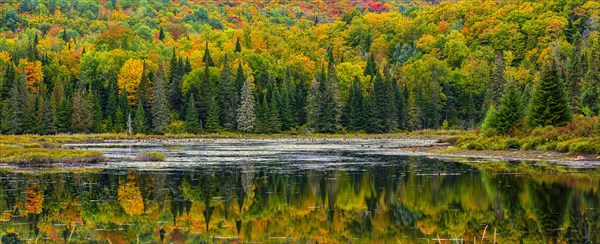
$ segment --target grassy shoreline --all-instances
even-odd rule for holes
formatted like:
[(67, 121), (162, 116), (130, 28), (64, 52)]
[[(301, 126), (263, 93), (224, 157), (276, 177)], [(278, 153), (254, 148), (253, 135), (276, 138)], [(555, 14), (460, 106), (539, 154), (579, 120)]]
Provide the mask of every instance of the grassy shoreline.
[(0, 164), (28, 165), (73, 164), (86, 164), (102, 162), (108, 160), (102, 153), (88, 150), (75, 150), (65, 147), (66, 144), (111, 142), (116, 141), (135, 140), (139, 141), (170, 140), (187, 140), (234, 139), (283, 140), (293, 139), (314, 140), (384, 140), (389, 139), (424, 140), (436, 141), (441, 144), (429, 145), (417, 145), (395, 150), (405, 150), (424, 153), (432, 155), (447, 155), (504, 158), (527, 160), (536, 160), (543, 159), (572, 161), (576, 158), (581, 157), (586, 160), (597, 160), (600, 155), (600, 136), (586, 137), (566, 136), (554, 128), (545, 128), (527, 137), (480, 137), (477, 130), (424, 130), (412, 132), (402, 132), (386, 134), (367, 134), (361, 133), (327, 134), (245, 134), (228, 132), (209, 134), (177, 134), (155, 135), (103, 134), (70, 134), (48, 135), (0, 135)]

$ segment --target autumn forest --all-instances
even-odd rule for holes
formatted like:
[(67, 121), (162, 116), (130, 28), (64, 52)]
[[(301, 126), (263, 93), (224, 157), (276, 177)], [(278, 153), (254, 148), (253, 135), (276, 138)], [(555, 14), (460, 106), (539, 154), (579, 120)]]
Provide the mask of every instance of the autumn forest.
[(600, 3), (586, 0), (508, 1), (320, 1), (266, 1), (262, 2), (231, 0), (204, 1), (90, 0), (26, 0), (9, 2), (0, 6), (0, 68), (1, 132), (5, 134), (39, 134), (120, 132), (162, 134), (169, 133), (243, 132), (252, 133), (310, 132), (329, 133), (354, 132), (381, 133), (443, 128), (481, 129), (488, 134), (514, 134), (525, 128), (567, 125), (574, 115), (592, 117), (600, 112), (600, 44), (599, 23)]

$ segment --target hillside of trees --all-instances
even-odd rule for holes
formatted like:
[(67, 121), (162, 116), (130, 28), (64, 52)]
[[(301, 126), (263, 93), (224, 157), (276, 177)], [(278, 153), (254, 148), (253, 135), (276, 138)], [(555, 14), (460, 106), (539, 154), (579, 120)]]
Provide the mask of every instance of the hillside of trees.
[(576, 114), (594, 118), (600, 111), (600, 2), (587, 0), (503, 1), (336, 1), (328, 0), (264, 2), (233, 0), (204, 1), (90, 0), (26, 0), (5, 3), (0, 8), (0, 132), (7, 134), (97, 133), (110, 132), (153, 133), (195, 133), (233, 131), (254, 133), (307, 132), (331, 133), (362, 131), (369, 133), (386, 133), (395, 131), (446, 128), (482, 129), (484, 133), (498, 135), (513, 134), (524, 128), (567, 125)]

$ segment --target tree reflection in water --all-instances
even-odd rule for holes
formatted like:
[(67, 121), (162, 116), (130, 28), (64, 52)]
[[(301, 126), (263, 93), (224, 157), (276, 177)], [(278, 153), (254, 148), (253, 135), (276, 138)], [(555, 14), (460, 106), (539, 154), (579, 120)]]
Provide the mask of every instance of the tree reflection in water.
[(294, 241), (313, 240), (327, 243), (348, 241), (417, 242), (421, 240), (448, 239), (481, 240), (484, 227), (488, 226), (485, 240), (491, 242), (495, 230), (498, 242), (511, 243), (600, 242), (599, 200), (598, 195), (599, 177), (593, 174), (561, 174), (514, 175), (493, 173), (466, 165), (423, 158), (391, 158), (379, 158), (395, 163), (347, 168), (308, 169), (294, 168), (272, 170), (264, 166), (258, 167), (251, 162), (214, 168), (201, 168), (166, 171), (128, 171), (110, 170), (76, 173), (23, 173), (0, 172), (1, 235), (3, 240), (73, 242), (104, 241), (108, 239), (113, 243), (130, 242), (194, 242), (234, 239), (241, 241), (289, 240)]

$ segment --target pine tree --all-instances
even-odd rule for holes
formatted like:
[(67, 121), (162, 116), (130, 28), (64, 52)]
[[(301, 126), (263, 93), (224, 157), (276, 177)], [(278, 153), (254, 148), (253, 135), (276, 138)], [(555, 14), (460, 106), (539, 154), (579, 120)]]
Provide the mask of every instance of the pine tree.
[(487, 111), (485, 118), (482, 125), (482, 135), (487, 137), (491, 136), (495, 136), (497, 133), (497, 129), (498, 125), (497, 120), (497, 113), (495, 107), (491, 105)]
[(245, 79), (243, 68), (241, 60), (238, 64), (237, 70), (236, 73), (236, 82), (235, 80), (236, 86), (236, 91), (238, 96), (240, 96), (242, 91), (242, 86), (243, 88), (245, 81), (246, 83), (246, 77)]
[(372, 53), (369, 57), (364, 73), (365, 76), (370, 76), (372, 80), (373, 79), (379, 74), (379, 73), (375, 60), (375, 58), (373, 54)]
[(239, 37), (238, 39), (237, 37), (234, 51), (236, 53), (240, 53), (242, 51), (242, 47), (240, 41)]
[(282, 124), (276, 103), (275, 101), (271, 101), (268, 105), (269, 125), (269, 132), (274, 133), (279, 133), (281, 132)]
[(58, 132), (63, 133), (67, 132), (70, 130), (71, 126), (71, 103), (68, 98), (64, 95), (60, 95), (58, 105), (56, 113), (56, 125)]
[(87, 103), (90, 104), (91, 102), (92, 110), (92, 122), (90, 130), (92, 132), (98, 133), (103, 132), (102, 125), (102, 107), (100, 101), (100, 99), (90, 91), (87, 96)]
[(576, 43), (574, 43), (574, 47), (572, 55), (568, 58), (567, 69), (566, 85), (569, 95), (571, 99), (570, 103), (574, 113), (578, 112), (579, 106), (579, 95), (581, 83), (584, 75), (581, 65), (582, 67), (583, 56), (581, 48), (582, 48), (581, 39), (581, 35), (576, 35)]
[(71, 108), (72, 106), (71, 127), (71, 131), (76, 132), (85, 132), (85, 125), (83, 120), (85, 119), (84, 110), (83, 100), (82, 95), (80, 91), (78, 91), (73, 95), (72, 99), (72, 103)]
[(355, 76), (353, 83), (351, 84), (348, 96), (344, 110), (343, 119), (343, 123), (346, 128), (351, 131), (357, 131), (366, 129), (367, 121), (368, 120), (366, 111), (365, 110), (365, 99), (363, 95), (361, 86), (359, 78)]
[(398, 129), (405, 129), (405, 121), (404, 117), (405, 109), (405, 105), (404, 96), (398, 84), (398, 82), (392, 81), (393, 98), (395, 107), (396, 109), (395, 119), (396, 123)]
[(257, 93), (256, 97), (257, 97), (256, 101), (257, 101), (255, 110), (257, 119), (256, 120), (256, 124), (254, 130), (257, 133), (269, 133), (270, 131), (270, 117), (269, 108), (265, 94), (263, 94), (261, 90), (258, 90)]
[(254, 129), (256, 117), (255, 106), (255, 101), (254, 96), (252, 90), (252, 81), (249, 77), (244, 84), (241, 91), (240, 100), (240, 105), (237, 112), (237, 126), (238, 130), (246, 132), (252, 131)]
[(407, 128), (412, 131), (422, 129), (421, 111), (418, 105), (416, 100), (416, 96), (413, 91), (413, 93), (408, 95), (407, 112), (408, 119), (407, 124)]
[(83, 98), (83, 94), (81, 94), (82, 98), (82, 109), (83, 113), (82, 120), (82, 126), (83, 130), (81, 130), (85, 133), (93, 132), (94, 130), (94, 124), (95, 120), (94, 111), (94, 100), (95, 100), (93, 95), (90, 90)]
[(234, 82), (229, 64), (227, 55), (225, 55), (224, 60), (224, 65), (223, 70), (221, 73), (221, 79), (218, 85), (218, 102), (220, 113), (220, 120), (224, 127), (231, 129), (235, 129), (235, 124), (237, 107), (239, 103), (239, 96), (236, 90), (236, 85)]
[(181, 89), (181, 84), (183, 76), (182, 73), (184, 72), (183, 67), (181, 67), (180, 63), (177, 58), (174, 49), (173, 51), (173, 55), (171, 59), (170, 66), (171, 72), (169, 90), (169, 98), (170, 104), (172, 109), (178, 112), (180, 111), (182, 102), (182, 97), (183, 97)]
[(219, 120), (219, 107), (217, 101), (213, 98), (210, 104), (206, 121), (206, 130), (210, 132), (216, 132), (221, 129), (220, 123)]
[(119, 106), (115, 114), (115, 118), (113, 118), (113, 125), (112, 125), (114, 133), (115, 132), (120, 133), (124, 131), (125, 131), (125, 122), (126, 124), (125, 118), (126, 114), (124, 113), (122, 108)]
[(3, 88), (1, 96), (2, 99), (6, 99), (9, 98), (10, 93), (17, 76), (15, 66), (11, 61), (7, 66), (5, 70), (4, 78), (4, 82), (2, 88)]
[(294, 98), (292, 93), (294, 89), (292, 82), (289, 80), (291, 79), (287, 74), (284, 78), (283, 84), (279, 87), (277, 87), (276, 93), (275, 102), (277, 109), (277, 111), (281, 121), (281, 129), (285, 131), (290, 129), (294, 127), (295, 125), (291, 104), (291, 100)]
[(188, 100), (188, 104), (186, 105), (185, 124), (186, 131), (189, 133), (196, 134), (200, 132), (202, 127), (199, 118), (198, 112), (196, 108), (195, 101), (193, 94), (190, 94), (190, 98)]
[(35, 94), (26, 91), (25, 95), (23, 115), (22, 120), (22, 125), (21, 123), (23, 133), (28, 134), (33, 134), (37, 132), (36, 129), (38, 127), (36, 115), (36, 99)]
[(24, 113), (24, 109), (25, 103), (24, 99), (26, 91), (25, 83), (23, 79), (17, 79), (12, 85), (9, 96), (8, 105), (9, 115), (8, 120), (9, 122), (8, 133), (13, 134), (19, 134), (23, 131), (22, 122), (23, 124), (22, 118)]
[(212, 58), (210, 54), (210, 51), (208, 47), (208, 41), (206, 41), (205, 52), (204, 51), (203, 62), (206, 64), (204, 65), (212, 66), (210, 67), (214, 66), (214, 63)]
[(376, 75), (372, 93), (369, 98), (370, 102), (370, 109), (369, 124), (367, 131), (371, 133), (384, 133), (393, 131), (396, 127), (396, 115), (394, 105), (394, 94), (392, 90), (391, 83), (384, 81), (381, 75)]
[(503, 135), (510, 134), (514, 134), (519, 128), (522, 123), (521, 123), (524, 116), (524, 110), (522, 102), (521, 97), (514, 83), (510, 83), (505, 89), (506, 93), (502, 96), (498, 110), (495, 113), (495, 126), (497, 133)]
[(307, 114), (307, 124), (311, 129), (321, 133), (332, 133), (338, 130), (339, 124), (339, 110), (334, 87), (329, 81), (334, 80), (333, 73), (328, 77), (323, 67), (311, 85), (308, 98), (308, 103), (306, 108)]
[(165, 33), (162, 27), (160, 27), (159, 33), (158, 37), (160, 41), (163, 41), (165, 37)]
[(599, 34), (594, 34), (589, 37), (590, 46), (587, 53), (587, 72), (586, 71), (582, 82), (581, 89), (583, 91), (580, 98), (582, 110), (584, 109), (588, 110), (591, 115), (596, 115), (600, 114), (600, 105), (598, 102), (598, 98), (600, 98), (600, 42), (599, 38), (592, 38)]
[(502, 52), (498, 52), (494, 60), (494, 65), (491, 76), (491, 81), (489, 87), (489, 93), (488, 93), (491, 105), (496, 107), (499, 103), (504, 90), (505, 79), (504, 76), (504, 56)]
[(561, 126), (571, 121), (571, 112), (569, 107), (569, 103), (565, 86), (560, 74), (561, 70), (559, 68), (557, 63), (553, 60), (548, 60), (542, 65), (539, 78), (534, 88), (528, 112), (528, 125), (532, 127), (545, 126), (549, 125), (556, 126)]
[(144, 133), (147, 131), (147, 127), (145, 111), (143, 107), (141, 100), (139, 103), (138, 101), (138, 105), (135, 112), (135, 116), (133, 120), (133, 129), (134, 133), (139, 134)]
[(162, 134), (166, 132), (166, 129), (169, 124), (170, 117), (169, 116), (169, 107), (168, 100), (166, 94), (166, 87), (163, 67), (160, 63), (158, 70), (153, 82), (153, 91), (152, 102), (151, 104), (153, 132), (158, 134)]

